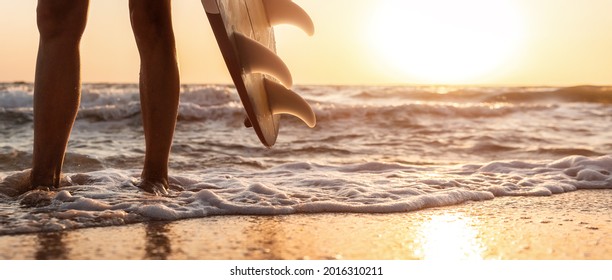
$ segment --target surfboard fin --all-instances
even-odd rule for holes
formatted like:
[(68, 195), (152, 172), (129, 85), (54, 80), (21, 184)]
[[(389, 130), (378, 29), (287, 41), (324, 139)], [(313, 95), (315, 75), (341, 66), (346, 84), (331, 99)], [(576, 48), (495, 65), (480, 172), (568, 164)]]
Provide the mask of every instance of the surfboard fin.
[(267, 14), (270, 25), (290, 24), (298, 27), (311, 36), (314, 34), (314, 25), (312, 20), (308, 14), (299, 6), (290, 0), (262, 0)]
[(264, 81), (264, 85), (266, 89), (271, 110), (273, 114), (287, 114), (295, 116), (299, 118), (311, 128), (313, 128), (316, 124), (316, 117), (310, 105), (301, 97), (296, 93), (280, 84), (266, 78)]
[(286, 87), (291, 87), (293, 83), (291, 74), (285, 63), (272, 51), (265, 46), (254, 40), (242, 34), (234, 32), (233, 35), (238, 51), (246, 72), (249, 73), (262, 73), (270, 75), (276, 78)]

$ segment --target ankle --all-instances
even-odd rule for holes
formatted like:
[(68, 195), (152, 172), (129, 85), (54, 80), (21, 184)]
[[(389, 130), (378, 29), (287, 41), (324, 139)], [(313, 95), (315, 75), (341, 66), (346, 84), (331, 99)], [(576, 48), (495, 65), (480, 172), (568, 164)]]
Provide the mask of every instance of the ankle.
[(30, 184), (33, 190), (34, 189), (52, 189), (59, 188), (60, 186), (60, 175), (50, 174), (40, 174), (32, 170), (32, 172), (30, 176)]

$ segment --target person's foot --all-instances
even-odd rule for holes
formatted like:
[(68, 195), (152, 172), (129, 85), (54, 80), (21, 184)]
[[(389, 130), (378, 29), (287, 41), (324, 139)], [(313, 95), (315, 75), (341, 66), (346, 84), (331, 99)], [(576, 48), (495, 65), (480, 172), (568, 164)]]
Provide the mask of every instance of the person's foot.
[(160, 196), (167, 195), (169, 194), (168, 189), (169, 191), (169, 184), (167, 179), (162, 179), (154, 180), (146, 179), (142, 179), (142, 180), (138, 186), (141, 189), (152, 194)]

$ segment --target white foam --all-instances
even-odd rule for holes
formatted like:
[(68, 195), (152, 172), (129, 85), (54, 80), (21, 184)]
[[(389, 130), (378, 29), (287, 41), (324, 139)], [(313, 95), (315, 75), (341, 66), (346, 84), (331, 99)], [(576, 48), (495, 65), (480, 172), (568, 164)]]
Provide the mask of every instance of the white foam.
[(102, 211), (110, 209), (111, 207), (110, 205), (102, 201), (97, 200), (89, 198), (80, 197), (70, 202), (65, 202), (61, 204), (60, 210), (73, 210), (96, 211)]
[(56, 200), (64, 202), (73, 201), (74, 199), (74, 197), (67, 190), (63, 190), (59, 192), (58, 192), (54, 198)]
[(112, 225), (149, 220), (171, 220), (218, 215), (280, 215), (300, 213), (356, 212), (363, 213), (384, 213), (413, 211), (426, 208), (460, 204), (464, 202), (486, 200), (501, 196), (546, 196), (588, 188), (612, 188), (612, 156), (593, 157), (569, 157), (552, 162), (499, 161), (481, 165), (447, 166), (415, 166), (375, 162), (346, 166), (339, 166), (303, 163), (288, 164), (261, 171), (234, 171), (232, 180), (227, 178), (228, 171), (223, 169), (211, 169), (199, 174), (193, 173), (170, 178), (172, 182), (186, 189), (181, 192), (173, 192), (172, 197), (156, 197), (137, 190), (135, 186), (123, 183), (129, 179), (128, 172), (110, 169), (86, 174), (74, 174), (69, 177), (89, 179), (73, 181), (89, 182), (89, 185), (66, 187), (55, 195), (52, 204), (44, 207), (42, 213), (50, 213), (57, 221), (44, 223), (34, 222), (40, 219), (35, 212), (24, 210), (26, 218), (2, 230), (2, 232), (21, 232), (105, 225)]
[(138, 213), (145, 217), (155, 220), (178, 220), (181, 216), (177, 211), (170, 208), (164, 205), (158, 205), (145, 205), (138, 208)]

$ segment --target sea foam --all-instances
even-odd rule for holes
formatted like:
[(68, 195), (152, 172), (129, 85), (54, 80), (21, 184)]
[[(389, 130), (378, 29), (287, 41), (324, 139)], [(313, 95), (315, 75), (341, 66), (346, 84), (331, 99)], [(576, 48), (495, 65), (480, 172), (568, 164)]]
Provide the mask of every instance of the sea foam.
[[(546, 196), (583, 189), (612, 188), (612, 155), (593, 158), (572, 156), (551, 162), (498, 161), (480, 165), (428, 166), (416, 166), (375, 162), (342, 166), (313, 164), (305, 162), (282, 165), (262, 171), (248, 172), (242, 171), (228, 174), (226, 170), (211, 169), (200, 172), (183, 173), (181, 177), (172, 178), (172, 182), (180, 184), (183, 191), (172, 191), (169, 197), (156, 197), (138, 190), (132, 182), (136, 180), (134, 173), (117, 170), (107, 170), (84, 174), (67, 174), (71, 182), (83, 181), (78, 178), (87, 176), (89, 184), (64, 186), (54, 196), (48, 205), (29, 207), (20, 210), (22, 218), (6, 222), (0, 230), (2, 234), (75, 228), (104, 225), (114, 225), (153, 220), (173, 220), (221, 215), (282, 215), (302, 213), (388, 213), (412, 211), (427, 208), (454, 205), (469, 201), (487, 200), (502, 196)], [(2, 198), (3, 204), (17, 204), (31, 193), (27, 193), (16, 198)]]

